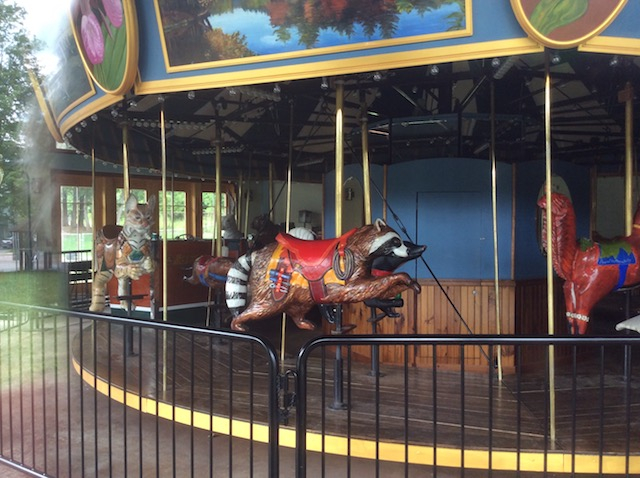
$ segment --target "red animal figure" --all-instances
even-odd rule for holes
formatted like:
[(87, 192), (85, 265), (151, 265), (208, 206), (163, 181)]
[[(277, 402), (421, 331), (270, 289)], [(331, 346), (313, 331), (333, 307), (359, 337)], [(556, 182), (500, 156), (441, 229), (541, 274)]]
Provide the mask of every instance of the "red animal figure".
[[(248, 321), (266, 318), (283, 312), (289, 315), (300, 329), (314, 329), (313, 323), (305, 319), (305, 314), (316, 304), (333, 304), (358, 302), (373, 298), (389, 299), (410, 288), (420, 292), (420, 285), (406, 273), (387, 273), (372, 275), (372, 265), (377, 257), (392, 256), (409, 260), (419, 257), (426, 247), (403, 242), (398, 234), (381, 220), (377, 220), (374, 225), (368, 225), (350, 231), (338, 238), (325, 240), (309, 241), (295, 238), (287, 234), (278, 234), (276, 241), (239, 258), (229, 271), (225, 290), (228, 307), (234, 317), (231, 323), (231, 329), (244, 331)], [(244, 309), (249, 294), (251, 296), (249, 305)]]
[[(600, 242), (584, 241), (578, 242), (576, 238), (576, 222), (575, 213), (570, 200), (567, 196), (554, 192), (552, 196), (552, 256), (553, 266), (558, 276), (565, 280), (563, 287), (569, 331), (573, 334), (583, 335), (587, 331), (590, 313), (595, 304), (612, 291), (624, 286), (628, 286), (640, 283), (640, 210), (636, 211), (632, 235), (627, 237)], [(537, 201), (540, 208), (546, 209), (546, 196)], [(543, 244), (546, 249), (546, 227), (543, 227)]]
[(206, 255), (201, 255), (194, 262), (191, 276), (182, 278), (187, 282), (194, 285), (203, 285), (215, 289), (223, 290), (228, 272), (235, 260), (227, 257), (214, 257)]

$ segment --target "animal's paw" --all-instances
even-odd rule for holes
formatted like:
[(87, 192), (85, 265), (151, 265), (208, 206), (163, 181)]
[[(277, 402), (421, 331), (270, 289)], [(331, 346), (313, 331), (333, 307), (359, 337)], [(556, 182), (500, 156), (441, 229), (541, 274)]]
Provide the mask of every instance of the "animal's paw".
[(294, 319), (294, 321), (298, 328), (305, 330), (315, 330), (316, 328), (315, 324), (312, 322), (307, 320), (303, 319), (297, 319), (299, 320)]
[(247, 331), (246, 327), (239, 322), (238, 322), (237, 318), (235, 318), (231, 321), (230, 326), (230, 328), (233, 330), (242, 332), (246, 332)]
[(133, 280), (139, 280), (140, 278), (145, 272), (144, 268), (138, 265), (132, 265), (128, 266), (128, 273), (127, 275)]
[(410, 288), (414, 290), (416, 294), (419, 294), (421, 291), (421, 286), (417, 281), (412, 279), (409, 285)]

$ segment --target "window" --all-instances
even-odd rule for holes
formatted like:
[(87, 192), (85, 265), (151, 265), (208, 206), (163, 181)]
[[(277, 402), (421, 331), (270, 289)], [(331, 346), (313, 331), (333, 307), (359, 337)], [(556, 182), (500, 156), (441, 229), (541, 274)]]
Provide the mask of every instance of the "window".
[(93, 242), (93, 191), (91, 187), (66, 186), (61, 186), (60, 192), (61, 202), (61, 252), (85, 250), (91, 250)]
[[(167, 191), (166, 195), (168, 204), (167, 213), (167, 238), (170, 239), (186, 235), (187, 231), (186, 226), (186, 192), (182, 191)], [(160, 235), (164, 235), (164, 212), (163, 195), (160, 193), (159, 210), (159, 229)]]
[[(202, 237), (206, 239), (213, 239), (215, 230), (215, 200), (216, 194), (213, 192), (202, 192)], [(222, 216), (227, 214), (227, 194), (222, 194), (221, 198)]]
[[(116, 214), (117, 219), (116, 224), (120, 225), (124, 225), (125, 217), (125, 205), (127, 198), (124, 197), (124, 188), (117, 188), (116, 193)], [(147, 194), (146, 190), (140, 189), (130, 189), (130, 195), (134, 195), (137, 199), (139, 203), (147, 203)]]

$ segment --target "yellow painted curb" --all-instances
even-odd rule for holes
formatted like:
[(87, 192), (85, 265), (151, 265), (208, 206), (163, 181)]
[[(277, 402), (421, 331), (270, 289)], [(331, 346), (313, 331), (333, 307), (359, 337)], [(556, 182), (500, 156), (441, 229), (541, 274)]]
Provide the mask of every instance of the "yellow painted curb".
[[(378, 460), (429, 466), (437, 465), (444, 467), (461, 468), (464, 453), (464, 467), (470, 469), (487, 469), (507, 471), (541, 472), (588, 474), (600, 473), (600, 456), (588, 454), (575, 455), (575, 469), (572, 470), (572, 454), (560, 452), (527, 452), (475, 450), (438, 447), (434, 450), (434, 446), (383, 442), (372, 440), (307, 432), (307, 450), (355, 458), (376, 459), (376, 446)], [(141, 412), (200, 429), (244, 439), (248, 439), (268, 444), (269, 429), (267, 425), (215, 415), (211, 415), (184, 407), (169, 404), (128, 392), (99, 378), (86, 369), (82, 369), (74, 357), (73, 366), (84, 382), (111, 399)], [(640, 474), (640, 456), (629, 456), (629, 469), (626, 471), (626, 457), (606, 455), (602, 457), (602, 474)], [(279, 446), (296, 448), (296, 431), (289, 427), (279, 427)]]

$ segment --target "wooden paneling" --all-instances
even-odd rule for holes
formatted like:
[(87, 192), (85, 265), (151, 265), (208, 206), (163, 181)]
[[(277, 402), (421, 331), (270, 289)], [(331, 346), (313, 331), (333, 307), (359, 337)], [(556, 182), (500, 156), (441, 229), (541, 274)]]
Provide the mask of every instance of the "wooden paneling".
[[(378, 333), (391, 335), (398, 334), (427, 334), (440, 335), (471, 334), (497, 334), (495, 299), (495, 287), (493, 281), (440, 281), (443, 291), (434, 280), (420, 280), (422, 291), (417, 296), (413, 291), (403, 292), (404, 306), (398, 310), (402, 315), (398, 318), (384, 318), (378, 324)], [(515, 284), (511, 281), (501, 281), (499, 286), (501, 323), (501, 334), (515, 334), (514, 312), (515, 308)], [(357, 325), (353, 333), (371, 333), (370, 310), (363, 303), (344, 305), (344, 322)], [(457, 346), (438, 347), (436, 361), (439, 367), (456, 368), (460, 366), (461, 358), (461, 349)], [(469, 347), (464, 350), (464, 363), (466, 368), (487, 368), (487, 352), (475, 347)], [(404, 351), (399, 347), (381, 347), (380, 352), (381, 363), (404, 363)], [(420, 352), (410, 352), (410, 362), (417, 367), (431, 367), (433, 363), (432, 349), (422, 348)], [(503, 367), (510, 370), (514, 365), (512, 348), (506, 347), (502, 349)], [(363, 358), (369, 359), (368, 351), (354, 348), (354, 353), (361, 354)]]
[[(515, 294), (515, 321), (516, 327), (515, 332), (519, 335), (548, 335), (548, 313), (547, 286), (546, 279), (522, 281), (517, 282)], [(554, 283), (554, 335), (559, 336), (567, 335), (564, 299), (561, 280), (556, 279)], [(544, 365), (546, 359), (546, 352), (540, 347), (531, 347), (523, 346), (522, 351), (522, 366), (537, 368)], [(571, 352), (570, 347), (555, 347), (555, 354), (557, 359), (568, 357)]]

